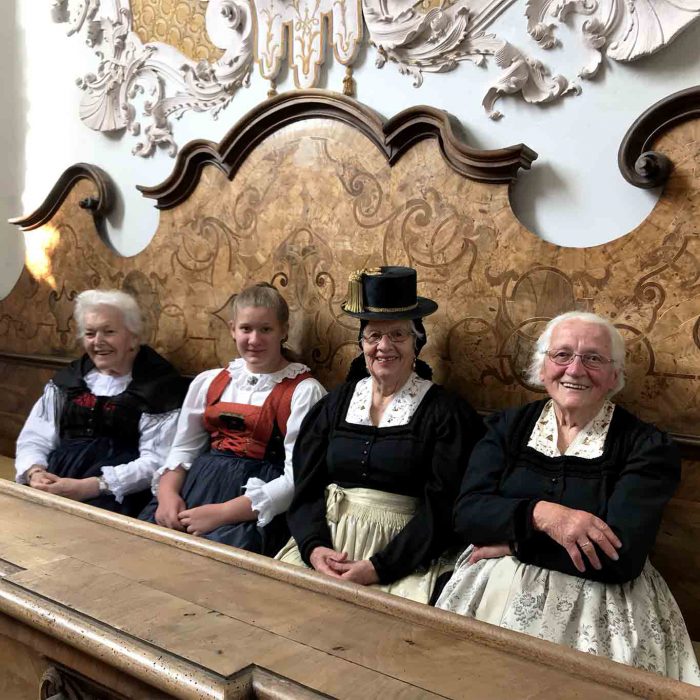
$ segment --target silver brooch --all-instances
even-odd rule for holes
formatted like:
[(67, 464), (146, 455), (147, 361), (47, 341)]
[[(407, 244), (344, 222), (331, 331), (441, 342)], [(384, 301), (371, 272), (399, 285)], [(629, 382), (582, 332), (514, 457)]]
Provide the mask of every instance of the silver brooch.
[(250, 385), (256, 385), (258, 382), (258, 377), (256, 376), (249, 376), (247, 380), (247, 383)]

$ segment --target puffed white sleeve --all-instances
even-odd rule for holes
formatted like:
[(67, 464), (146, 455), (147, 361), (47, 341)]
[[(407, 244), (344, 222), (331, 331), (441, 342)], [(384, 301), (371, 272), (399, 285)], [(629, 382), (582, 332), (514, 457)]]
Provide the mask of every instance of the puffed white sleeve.
[(27, 483), (26, 474), (33, 465), (47, 466), (49, 454), (59, 443), (59, 423), (63, 400), (61, 392), (53, 382), (49, 382), (45, 387), (42, 395), (34, 405), (17, 439), (15, 464), (16, 472), (15, 480), (23, 485)]
[(270, 523), (276, 515), (286, 512), (291, 502), (294, 491), (294, 482), (292, 464), (292, 454), (302, 421), (311, 407), (327, 393), (321, 384), (313, 378), (308, 378), (299, 383), (294, 392), (291, 403), (291, 411), (287, 425), (287, 432), (284, 440), (285, 456), (284, 474), (267, 483), (256, 477), (250, 478), (246, 485), (246, 495), (251, 501), (252, 509), (258, 513), (257, 524), (262, 527)]
[(187, 471), (196, 457), (204, 451), (209, 443), (209, 435), (203, 424), (203, 417), (206, 406), (206, 397), (210, 384), (221, 370), (216, 369), (205, 371), (197, 376), (191, 383), (181, 409), (177, 423), (175, 436), (169, 451), (153, 474), (151, 486), (153, 493), (156, 495), (160, 479), (166, 471), (173, 470), (181, 466)]
[(151, 484), (155, 470), (164, 462), (174, 438), (180, 411), (178, 409), (161, 414), (142, 414), (139, 424), (139, 457), (130, 462), (114, 466), (102, 466), (102, 473), (108, 486), (116, 501), (122, 503), (124, 497), (129, 494), (147, 489)]

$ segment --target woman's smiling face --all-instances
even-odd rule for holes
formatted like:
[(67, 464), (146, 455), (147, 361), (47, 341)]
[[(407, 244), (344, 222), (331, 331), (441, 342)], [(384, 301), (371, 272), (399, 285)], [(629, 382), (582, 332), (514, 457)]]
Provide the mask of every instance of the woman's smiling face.
[[(368, 371), (373, 378), (379, 382), (402, 383), (406, 381), (410, 375), (415, 357), (413, 326), (409, 320), (373, 320), (368, 322), (363, 331), (363, 337), (362, 346)], [(401, 330), (407, 333), (406, 339), (398, 342), (390, 340), (387, 334), (396, 330)], [(374, 333), (383, 334), (378, 343), (373, 345), (364, 339)]]
[(102, 373), (120, 376), (127, 374), (131, 371), (139, 345), (137, 336), (127, 328), (122, 312), (114, 306), (100, 305), (85, 313), (83, 325), (84, 331), (82, 340), (85, 351), (95, 365), (96, 369)]
[[(558, 407), (566, 411), (577, 410), (594, 411), (601, 406), (616, 384), (619, 371), (613, 363), (607, 363), (598, 369), (591, 369), (584, 366), (579, 356), (575, 356), (571, 364), (562, 366), (554, 363), (547, 354), (544, 360), (541, 376), (545, 389)], [(549, 353), (565, 350), (578, 354), (595, 353), (607, 359), (611, 359), (612, 347), (608, 331), (604, 326), (574, 318), (559, 323), (553, 330), (549, 346)]]

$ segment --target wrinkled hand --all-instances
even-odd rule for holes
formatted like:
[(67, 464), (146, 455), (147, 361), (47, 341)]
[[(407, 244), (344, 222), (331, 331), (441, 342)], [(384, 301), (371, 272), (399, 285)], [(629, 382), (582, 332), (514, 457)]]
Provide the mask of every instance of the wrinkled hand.
[(509, 544), (499, 544), (497, 545), (490, 545), (480, 546), (474, 545), (471, 553), (467, 560), (467, 564), (471, 565), (475, 564), (479, 561), (486, 559), (500, 558), (506, 556), (510, 556), (512, 553), (511, 548)]
[(341, 576), (342, 580), (350, 581), (362, 585), (370, 585), (378, 583), (379, 579), (375, 568), (371, 561), (367, 560), (350, 561), (344, 565), (345, 571)]
[(40, 465), (35, 465), (29, 470), (30, 474), (28, 480), (29, 487), (37, 488), (41, 485), (47, 485), (53, 483), (61, 478), (49, 472), (43, 467)]
[(581, 553), (585, 554), (590, 563), (596, 570), (600, 570), (602, 566), (596, 550), (596, 545), (610, 558), (616, 561), (619, 557), (616, 550), (622, 546), (620, 540), (604, 521), (588, 512), (569, 508), (555, 503), (539, 501), (533, 511), (533, 526), (537, 530), (545, 533), (565, 548), (577, 570), (581, 572), (585, 572), (585, 564)]
[(97, 477), (89, 477), (81, 479), (56, 477), (49, 483), (36, 484), (35, 488), (50, 493), (79, 501), (83, 501), (99, 496), (99, 482)]
[(181, 511), (178, 516), (180, 524), (182, 529), (189, 533), (197, 536), (201, 536), (206, 534), (225, 524), (229, 524), (228, 515), (225, 502), (217, 504), (208, 504)]
[(162, 487), (158, 493), (158, 505), (154, 517), (156, 523), (162, 526), (181, 531), (185, 531), (180, 522), (178, 515), (187, 508), (186, 503), (178, 493), (163, 493)]
[(323, 546), (319, 546), (314, 548), (309, 556), (310, 563), (315, 570), (334, 578), (341, 578), (342, 574), (346, 572), (347, 562), (347, 554)]

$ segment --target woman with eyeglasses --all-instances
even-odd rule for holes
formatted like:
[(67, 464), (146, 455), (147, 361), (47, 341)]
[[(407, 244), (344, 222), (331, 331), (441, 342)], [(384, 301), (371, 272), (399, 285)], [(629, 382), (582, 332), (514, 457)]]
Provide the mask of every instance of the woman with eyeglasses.
[(591, 313), (570, 312), (551, 320), (536, 344), (529, 372), (529, 382), (544, 387), (550, 397), (491, 417), (486, 435), (473, 451), (455, 511), (455, 529), (470, 545), (459, 559), (454, 574), (439, 598), (438, 607), (699, 685), (700, 673), (681, 613), (664, 580), (647, 559), (660, 526), (663, 509), (680, 481), (680, 456), (670, 437), (611, 402), (610, 398), (624, 387), (625, 344), (618, 330), (607, 320)]
[(312, 567), (326, 576), (363, 585), (377, 585), (387, 592), (428, 603), (438, 578), (453, 568), (454, 558), (441, 557), (453, 542), (451, 513), (471, 448), (483, 433), (482, 421), (466, 402), (430, 381), (431, 369), (416, 357), (427, 341), (421, 318), (436, 311), (437, 303), (417, 295), (416, 271), (405, 267), (384, 267), (359, 271), (350, 277), (348, 297), (342, 308), (348, 314), (360, 320), (359, 345), (363, 353), (353, 362), (347, 381), (313, 407), (303, 423), (294, 452), (295, 494), (287, 515), (293, 539), (277, 556), (283, 561)]

